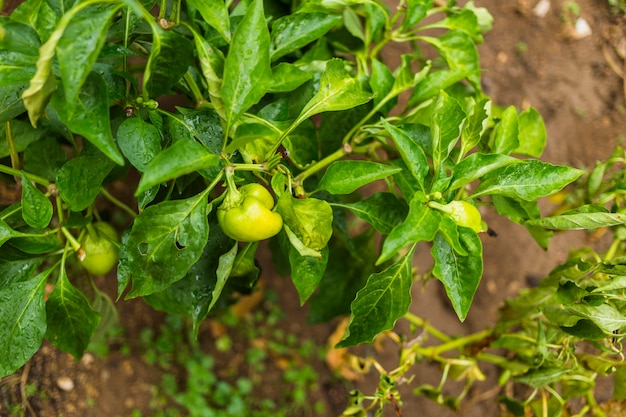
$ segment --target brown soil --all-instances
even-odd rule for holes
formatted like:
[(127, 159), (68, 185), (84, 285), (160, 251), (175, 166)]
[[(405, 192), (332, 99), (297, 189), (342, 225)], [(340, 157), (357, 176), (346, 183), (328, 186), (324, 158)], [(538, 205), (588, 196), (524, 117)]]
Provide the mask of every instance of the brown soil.
[[(607, 157), (615, 146), (623, 142), (626, 132), (624, 73), (626, 63), (615, 51), (626, 46), (626, 17), (611, 14), (606, 0), (577, 0), (581, 16), (590, 24), (592, 35), (574, 40), (562, 14), (567, 0), (552, 0), (549, 12), (543, 17), (536, 16), (532, 10), (538, 0), (475, 0), (476, 5), (486, 7), (495, 17), (494, 27), (480, 47), (485, 89), (498, 105), (535, 106), (544, 117), (548, 132), (548, 145), (543, 160), (585, 168)], [(10, 415), (3, 402), (8, 399), (17, 404), (24, 396), (19, 390), (29, 384), (36, 388), (36, 394), (29, 397), (30, 405), (37, 416), (96, 417), (130, 416), (133, 409), (141, 410), (143, 416), (151, 415), (151, 387), (160, 383), (163, 371), (147, 364), (138, 337), (143, 327), (158, 328), (164, 316), (151, 310), (141, 301), (118, 303), (125, 339), (112, 345), (110, 355), (101, 358), (91, 354), (78, 362), (47, 343), (28, 365), (15, 375), (0, 381), (0, 415)], [(460, 324), (448, 304), (440, 286), (435, 282), (415, 286), (412, 312), (427, 318), (434, 325), (452, 334), (467, 334), (493, 324), (501, 301), (546, 275), (553, 266), (564, 260), (570, 248), (588, 244), (588, 235), (571, 233), (556, 236), (549, 251), (542, 251), (524, 230), (486, 211), (483, 218), (499, 233), (497, 238), (483, 237), (485, 274), (466, 323)], [(498, 393), (494, 389), (497, 373), (487, 368), (487, 380), (471, 392), (462, 409), (457, 413), (445, 410), (430, 401), (412, 396), (408, 387), (402, 408), (404, 416), (444, 417), (449, 416), (482, 417), (499, 415), (500, 411), (494, 400)], [(265, 282), (278, 294), (278, 303), (287, 318), (278, 325), (303, 340), (312, 339), (323, 345), (337, 324), (310, 327), (305, 324), (306, 308), (299, 307), (294, 291), (288, 280), (270, 274), (266, 268)], [(354, 387), (371, 394), (378, 380), (374, 372), (357, 384), (336, 379), (321, 359), (311, 361), (320, 378), (318, 387), (311, 400), (324, 403), (324, 416), (338, 416), (345, 405), (348, 391)], [(217, 351), (213, 342), (214, 329), (207, 323), (201, 330), (202, 349), (218, 358), (218, 363), (231, 364), (244, 349), (240, 344), (249, 343), (245, 336), (234, 331), (231, 357)], [(260, 395), (275, 399), (284, 397), (284, 386), (277, 384), (284, 369), (277, 358), (270, 358), (268, 370), (256, 377), (264, 378)], [(416, 370), (412, 387), (425, 382), (437, 384), (440, 370), (437, 366), (421, 365)], [(369, 352), (378, 355), (381, 362), (393, 364), (395, 351), (388, 349), (383, 353)], [(68, 378), (75, 387), (67, 392), (58, 386)], [(428, 266), (428, 249), (424, 247), (422, 258), (424, 267)], [(20, 2), (5, 0), (5, 8)], [(121, 353), (122, 346), (130, 347), (130, 353)], [(293, 416), (308, 415), (301, 411), (294, 412)]]

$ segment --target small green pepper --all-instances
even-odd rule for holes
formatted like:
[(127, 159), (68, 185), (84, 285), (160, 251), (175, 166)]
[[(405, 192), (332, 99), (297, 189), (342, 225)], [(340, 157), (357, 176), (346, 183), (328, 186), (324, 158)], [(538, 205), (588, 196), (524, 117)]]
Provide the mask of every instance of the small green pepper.
[(481, 215), (477, 208), (469, 202), (455, 200), (445, 205), (432, 201), (428, 203), (429, 206), (442, 212), (454, 221), (457, 225), (471, 229), (478, 233), (482, 232), (483, 228)]
[(239, 242), (252, 242), (267, 239), (279, 233), (283, 225), (283, 221), (281, 215), (273, 211), (274, 199), (267, 189), (258, 183), (251, 183), (243, 186), (235, 191), (229, 190), (224, 203), (218, 208), (217, 215), (220, 226), (226, 235)]
[(109, 224), (105, 222), (95, 222), (87, 227), (88, 231), (81, 240), (81, 254), (80, 259), (84, 268), (92, 274), (97, 275), (105, 275), (118, 263), (119, 246), (119, 237), (117, 231)]

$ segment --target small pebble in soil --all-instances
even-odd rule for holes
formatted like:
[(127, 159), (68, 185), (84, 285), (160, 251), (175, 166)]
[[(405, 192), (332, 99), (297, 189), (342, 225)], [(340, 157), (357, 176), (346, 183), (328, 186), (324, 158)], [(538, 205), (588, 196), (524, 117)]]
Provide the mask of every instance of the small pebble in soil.
[(85, 353), (81, 359), (80, 362), (82, 364), (86, 367), (89, 368), (89, 366), (93, 363), (95, 359), (94, 356), (88, 353)]
[(58, 387), (62, 390), (68, 392), (73, 390), (75, 386), (74, 382), (71, 378), (63, 376), (58, 378), (56, 382)]

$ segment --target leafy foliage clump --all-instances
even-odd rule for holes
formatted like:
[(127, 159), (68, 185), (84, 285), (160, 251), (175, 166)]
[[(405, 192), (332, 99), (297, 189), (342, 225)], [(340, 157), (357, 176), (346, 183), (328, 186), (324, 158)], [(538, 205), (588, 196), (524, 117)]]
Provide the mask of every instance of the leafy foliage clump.
[[(465, 320), (483, 273), (481, 233), (489, 230), (479, 214), (490, 209), (525, 227), (541, 247), (547, 248), (555, 229), (614, 227), (625, 222), (618, 205), (607, 210), (605, 201), (582, 203), (557, 216), (541, 217), (537, 200), (559, 192), (583, 175), (583, 171), (540, 161), (547, 137), (542, 117), (536, 110), (497, 107), (482, 90), (478, 45), (491, 26), (491, 15), (471, 1), (460, 7), (455, 1), (407, 0), (394, 11), (380, 1), (310, 0), (287, 4), (279, 0), (229, 2), (130, 0), (26, 1), (9, 16), (1, 18), (0, 67), (0, 170), (8, 186), (20, 191), (0, 212), (0, 375), (12, 374), (36, 352), (44, 337), (79, 358), (95, 332), (102, 332), (115, 307), (75, 262), (84, 255), (80, 243), (94, 222), (106, 217), (105, 205), (122, 231), (117, 269), (118, 299), (142, 297), (154, 308), (191, 317), (195, 334), (206, 316), (254, 289), (260, 273), (255, 258), (259, 242), (236, 242), (219, 228), (217, 211), (244, 207), (237, 188), (253, 182), (271, 190), (275, 205), (265, 205), (283, 220), (282, 230), (269, 241), (277, 269), (290, 276), (302, 303), (309, 302), (311, 323), (350, 314), (350, 321), (339, 348), (369, 342), (409, 313), (414, 257), (418, 242), (429, 242), (434, 265), (430, 273), (441, 282), (459, 320)], [(557, 323), (561, 331), (587, 340), (623, 331), (622, 306), (601, 291), (623, 291), (620, 285), (550, 279), (565, 299), (538, 298), (545, 305), (563, 304), (560, 310), (517, 311), (526, 321), (540, 313)], [(405, 47), (393, 69), (383, 59), (391, 45)], [(586, 258), (575, 265), (605, 272), (606, 260), (592, 263)], [(530, 386), (550, 385), (552, 378), (527, 379)], [(251, 230), (267, 226), (262, 216), (248, 225)], [(538, 323), (532, 337), (547, 337)], [(515, 375), (521, 378), (536, 369), (528, 366)], [(442, 207), (463, 207), (452, 215)], [(174, 94), (180, 106), (167, 105)]]

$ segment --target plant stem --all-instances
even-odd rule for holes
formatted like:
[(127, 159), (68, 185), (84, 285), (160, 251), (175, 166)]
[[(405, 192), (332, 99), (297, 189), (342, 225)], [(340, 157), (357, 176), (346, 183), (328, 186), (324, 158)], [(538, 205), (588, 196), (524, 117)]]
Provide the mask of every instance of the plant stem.
[(405, 320), (406, 319), (414, 325), (422, 328), (427, 332), (431, 334), (441, 341), (446, 342), (450, 342), (452, 339), (447, 335), (430, 325), (427, 321), (420, 317), (409, 312), (404, 315)]
[(426, 353), (432, 357), (438, 356), (442, 353), (451, 350), (456, 350), (467, 345), (480, 341), (489, 337), (492, 333), (492, 329), (485, 329), (485, 330), (472, 334), (456, 339), (454, 339), (446, 343), (437, 346), (426, 348), (424, 353)]
[(101, 187), (100, 190), (103, 196), (113, 203), (115, 205), (127, 213), (133, 218), (137, 218), (137, 213), (128, 206), (122, 202), (110, 193), (106, 189), (105, 187)]
[[(7, 120), (5, 124), (6, 137), (10, 155), (11, 163), (12, 167), (19, 170), (20, 166), (19, 156), (15, 146), (14, 139), (12, 132), (11, 120)], [(17, 181), (19, 176), (16, 176), (15, 179)]]
[(81, 245), (78, 241), (65, 227), (61, 227), (61, 230), (63, 234), (66, 238), (69, 243), (72, 247), (74, 251), (78, 253), (79, 259), (84, 259), (84, 253), (81, 249)]
[(197, 84), (188, 71), (184, 76), (184, 79), (193, 94), (195, 103), (200, 103), (205, 100), (204, 99)]
[[(44, 178), (36, 175), (24, 172), (25, 175), (28, 179), (46, 187), (50, 186), (50, 182)], [(23, 171), (3, 165), (0, 165), (0, 173), (4, 173), (7, 174), (12, 175), (17, 178), (21, 177), (21, 174)]]
[(345, 143), (341, 148), (327, 156), (321, 160), (315, 163), (308, 168), (304, 171), (294, 178), (294, 183), (296, 187), (301, 186), (304, 181), (309, 177), (319, 171), (323, 169), (332, 163), (342, 158), (346, 155), (352, 152), (352, 148), (349, 144)]

